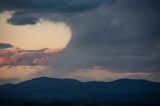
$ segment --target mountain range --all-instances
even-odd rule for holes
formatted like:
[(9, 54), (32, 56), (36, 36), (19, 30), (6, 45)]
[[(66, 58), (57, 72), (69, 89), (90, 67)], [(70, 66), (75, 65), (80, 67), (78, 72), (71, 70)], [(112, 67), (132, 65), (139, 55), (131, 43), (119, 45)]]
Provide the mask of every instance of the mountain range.
[(160, 83), (145, 80), (137, 79), (121, 79), (109, 82), (91, 81), (87, 82), (83, 82), (73, 79), (62, 79), (54, 78), (40, 77), (30, 80), (26, 81), (16, 84), (5, 84), (0, 86), (0, 101), (17, 100), (38, 100), (42, 101), (59, 100), (70, 101), (81, 100), (85, 100), (90, 101), (88, 100), (105, 101), (118, 101), (133, 102), (137, 102), (154, 103), (158, 104), (160, 99)]

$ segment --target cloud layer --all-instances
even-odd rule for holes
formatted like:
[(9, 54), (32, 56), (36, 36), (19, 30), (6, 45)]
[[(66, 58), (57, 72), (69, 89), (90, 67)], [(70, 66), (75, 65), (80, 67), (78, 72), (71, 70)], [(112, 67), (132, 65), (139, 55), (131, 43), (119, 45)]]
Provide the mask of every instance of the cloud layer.
[(44, 65), (48, 65), (52, 60), (53, 62), (54, 58), (61, 50), (55, 49), (47, 49), (47, 48), (39, 50), (25, 50), (18, 48), (13, 48), (11, 49), (1, 49), (0, 52), (0, 67), (9, 65), (10, 66), (27, 66)]
[[(10, 19), (8, 19), (8, 22), (12, 24), (22, 25), (25, 24), (33, 24), (37, 23), (38, 20), (42, 13), (53, 13), (72, 14), (86, 11), (95, 9), (103, 5), (107, 5), (113, 2), (115, 0), (92, 0), (92, 2), (89, 0), (80, 0), (82, 1), (74, 0), (44, 0), (46, 1), (40, 0), (22, 0), (24, 1), (18, 0), (4, 0), (0, 1), (0, 11), (5, 11), (7, 10), (16, 11)], [(32, 14), (32, 16), (31, 18), (29, 14)], [(33, 15), (32, 13), (37, 13)]]
[[(160, 61), (160, 29), (159, 31), (160, 25), (160, 15), (158, 14), (160, 11), (160, 2), (157, 0), (154, 1), (150, 0), (144, 0), (140, 1), (130, 0), (131, 1), (123, 0), (119, 0), (105, 7), (101, 7), (94, 11), (90, 12), (84, 12), (79, 14), (72, 17), (62, 19), (72, 27), (73, 35), (68, 47), (58, 61), (54, 67), (60, 70), (67, 70), (74, 71), (74, 70), (91, 68), (95, 66), (99, 66), (116, 71), (129, 72), (160, 72), (160, 65), (159, 67)], [(61, 67), (58, 65), (61, 64)]]
[(31, 24), (35, 24), (40, 18), (53, 21), (62, 21), (71, 27), (72, 31), (72, 37), (70, 42), (63, 52), (59, 55), (58, 59), (52, 63), (52, 69), (57, 71), (68, 72), (75, 71), (83, 69), (91, 69), (96, 66), (99, 66), (112, 71), (113, 72), (123, 72), (130, 73), (134, 72), (149, 73), (153, 73), (153, 77), (157, 78), (156, 73), (160, 73), (160, 35), (160, 13), (160, 0), (95, 0), (69, 0), (71, 1), (63, 0), (44, 0), (46, 1), (38, 0), (5, 0), (0, 2), (0, 11), (7, 11), (11, 10), (15, 12), (12, 17), (7, 21), (11, 24), (20, 25)]
[(0, 44), (0, 49), (11, 48), (13, 47), (11, 44), (1, 43)]

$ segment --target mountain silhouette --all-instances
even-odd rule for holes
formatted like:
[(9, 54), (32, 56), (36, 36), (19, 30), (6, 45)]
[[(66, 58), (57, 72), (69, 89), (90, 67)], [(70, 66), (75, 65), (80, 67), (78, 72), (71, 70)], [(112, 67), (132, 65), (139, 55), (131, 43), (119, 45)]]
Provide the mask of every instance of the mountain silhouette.
[(55, 78), (39, 77), (41, 78), (37, 78), (19, 83), (17, 84), (5, 84), (0, 86), (0, 100), (21, 100), (19, 99), (28, 100), (97, 100), (104, 101), (102, 100), (109, 101), (132, 101), (155, 102), (159, 102), (160, 98), (160, 83), (144, 80), (123, 79), (121, 79), (109, 82), (103, 82), (95, 81), (83, 82), (73, 79), (59, 79)]

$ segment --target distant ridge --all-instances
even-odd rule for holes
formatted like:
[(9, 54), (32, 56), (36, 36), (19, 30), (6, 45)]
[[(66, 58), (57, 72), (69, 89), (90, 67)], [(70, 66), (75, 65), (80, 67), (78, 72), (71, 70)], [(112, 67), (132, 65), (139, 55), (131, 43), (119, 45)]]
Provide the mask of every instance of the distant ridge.
[(120, 79), (109, 82), (91, 81), (87, 82), (83, 82), (73, 79), (64, 79), (52, 78), (44, 77), (41, 77), (37, 78), (26, 81), (16, 84), (9, 84), (1, 85), (0, 88), (0, 100), (17, 100), (21, 99), (28, 100), (45, 100), (45, 102), (47, 97), (47, 100), (83, 100), (81, 99), (90, 100), (103, 100), (122, 101), (146, 101), (144, 102), (150, 101), (155, 102), (159, 102), (160, 98), (160, 83), (144, 80), (140, 79), (136, 80), (130, 79)]

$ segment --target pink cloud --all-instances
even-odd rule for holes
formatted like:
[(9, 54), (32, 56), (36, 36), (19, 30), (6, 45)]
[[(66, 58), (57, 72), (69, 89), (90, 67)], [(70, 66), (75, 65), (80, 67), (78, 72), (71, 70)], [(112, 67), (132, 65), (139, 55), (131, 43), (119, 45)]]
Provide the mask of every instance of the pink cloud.
[(46, 65), (50, 63), (52, 61), (53, 61), (55, 56), (63, 50), (55, 49), (50, 49), (46, 48), (38, 50), (25, 50), (18, 48), (12, 48), (10, 49), (0, 49), (0, 66), (4, 66), (9, 65), (13, 66), (20, 65), (28, 66), (39, 65)]

